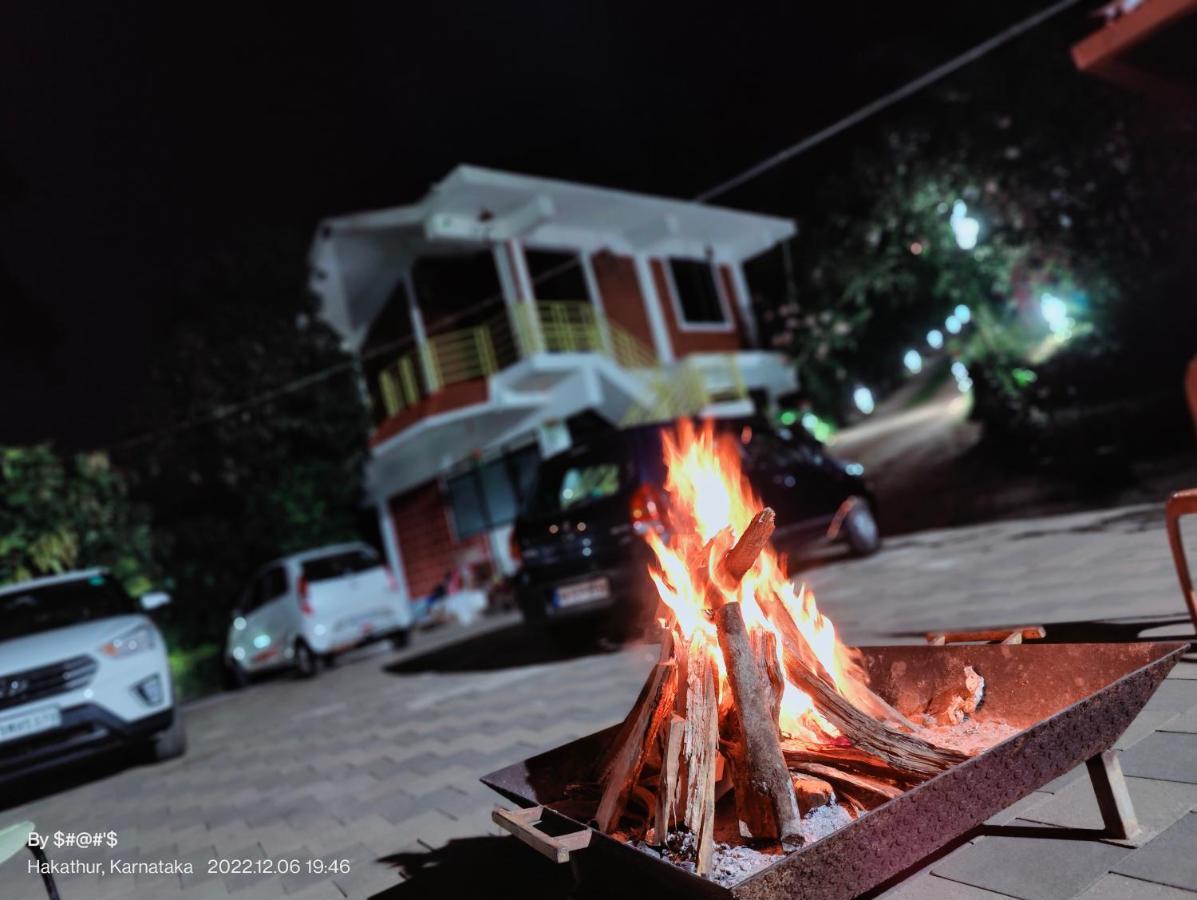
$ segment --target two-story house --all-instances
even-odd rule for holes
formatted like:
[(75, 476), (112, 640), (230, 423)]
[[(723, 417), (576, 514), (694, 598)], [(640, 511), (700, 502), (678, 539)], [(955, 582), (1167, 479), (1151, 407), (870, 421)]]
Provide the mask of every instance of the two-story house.
[(794, 369), (784, 355), (760, 349), (744, 264), (795, 234), (791, 221), (699, 204), (460, 165), (415, 205), (329, 218), (320, 225), (311, 250), (311, 283), (322, 302), (322, 314), (360, 359), (375, 416), (367, 483), (391, 567), (411, 599), (427, 594), (450, 570), (463, 563), (489, 560), (498, 571), (510, 571), (509, 527), (543, 457), (565, 449), (579, 431), (602, 423), (614, 427), (669, 420), (683, 414), (742, 415), (796, 389)]

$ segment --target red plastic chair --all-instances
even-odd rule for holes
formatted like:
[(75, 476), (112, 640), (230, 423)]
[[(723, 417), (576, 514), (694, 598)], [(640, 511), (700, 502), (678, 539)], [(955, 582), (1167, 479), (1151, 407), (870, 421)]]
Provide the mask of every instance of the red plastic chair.
[(1182, 592), (1188, 605), (1195, 627), (1197, 627), (1197, 591), (1195, 591), (1181, 536), (1179, 521), (1183, 516), (1197, 513), (1197, 488), (1175, 492), (1168, 500), (1166, 506), (1166, 519), (1169, 541)]
[[(1197, 598), (1180, 533), (1179, 521), (1182, 516), (1197, 513), (1197, 489), (1189, 489), (1176, 492), (1166, 502), (1166, 521), (1170, 545), (1181, 588), (1195, 624), (1197, 627)], [(1185, 381), (1185, 387), (1188, 403), (1195, 427), (1197, 427), (1197, 356), (1188, 365)]]

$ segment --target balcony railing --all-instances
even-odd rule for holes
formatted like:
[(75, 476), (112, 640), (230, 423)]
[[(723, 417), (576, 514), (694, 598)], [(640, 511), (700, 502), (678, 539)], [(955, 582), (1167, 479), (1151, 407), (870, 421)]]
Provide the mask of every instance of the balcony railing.
[(707, 354), (683, 359), (677, 366), (663, 372), (653, 352), (636, 337), (600, 313), (589, 303), (577, 301), (540, 301), (534, 304), (518, 303), (477, 326), (433, 335), (384, 368), (378, 376), (384, 416), (389, 418), (448, 386), (489, 376), (531, 356), (544, 353), (597, 353), (611, 358), (623, 368), (640, 371), (646, 378), (646, 393), (627, 413), (622, 424), (628, 426), (695, 414), (712, 402), (745, 398), (747, 389), (734, 354)]
[(653, 352), (638, 339), (583, 301), (540, 301), (534, 304), (518, 303), (477, 326), (433, 335), (385, 367), (379, 374), (379, 387), (385, 416), (393, 416), (439, 390), (458, 383), (489, 376), (521, 360), (538, 353), (594, 352), (608, 356), (625, 368), (648, 369), (658, 365)]

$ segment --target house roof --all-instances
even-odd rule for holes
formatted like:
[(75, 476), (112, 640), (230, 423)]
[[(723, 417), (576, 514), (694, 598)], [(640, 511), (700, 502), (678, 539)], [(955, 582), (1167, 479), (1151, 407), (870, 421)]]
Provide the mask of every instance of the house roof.
[(348, 340), (360, 335), (385, 302), (397, 280), (419, 256), (468, 252), (484, 245), (517, 238), (528, 247), (582, 251), (739, 261), (758, 255), (796, 232), (793, 221), (686, 201), (461, 165), (415, 204), (327, 218), (320, 225), (312, 250), (313, 289), (324, 298), (324, 315)]
[(1099, 10), (1106, 24), (1072, 47), (1073, 60), (1079, 70), (1101, 77), (1166, 102), (1173, 102), (1187, 109), (1192, 107), (1197, 91), (1197, 72), (1192, 63), (1192, 47), (1197, 34), (1197, 0), (1115, 0)]

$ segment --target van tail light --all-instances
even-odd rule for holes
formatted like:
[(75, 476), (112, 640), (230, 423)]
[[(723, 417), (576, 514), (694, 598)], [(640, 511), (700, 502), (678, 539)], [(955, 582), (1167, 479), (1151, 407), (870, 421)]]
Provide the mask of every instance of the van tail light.
[(513, 528), (510, 534), (509, 541), (509, 556), (514, 563), (519, 564), (522, 559), (522, 554), (520, 544), (516, 532)]
[(296, 586), (299, 602), (299, 607), (302, 614), (307, 615), (312, 615), (314, 611), (309, 601), (309, 587), (306, 577), (301, 575), (298, 580)]
[(399, 585), (394, 573), (389, 564), (384, 567), (389, 589), (393, 592), (397, 592), (399, 589)]
[(629, 512), (633, 530), (638, 534), (644, 534), (651, 530), (659, 532), (663, 532), (665, 528), (663, 503), (659, 492), (652, 484), (642, 484), (633, 493), (629, 502)]

